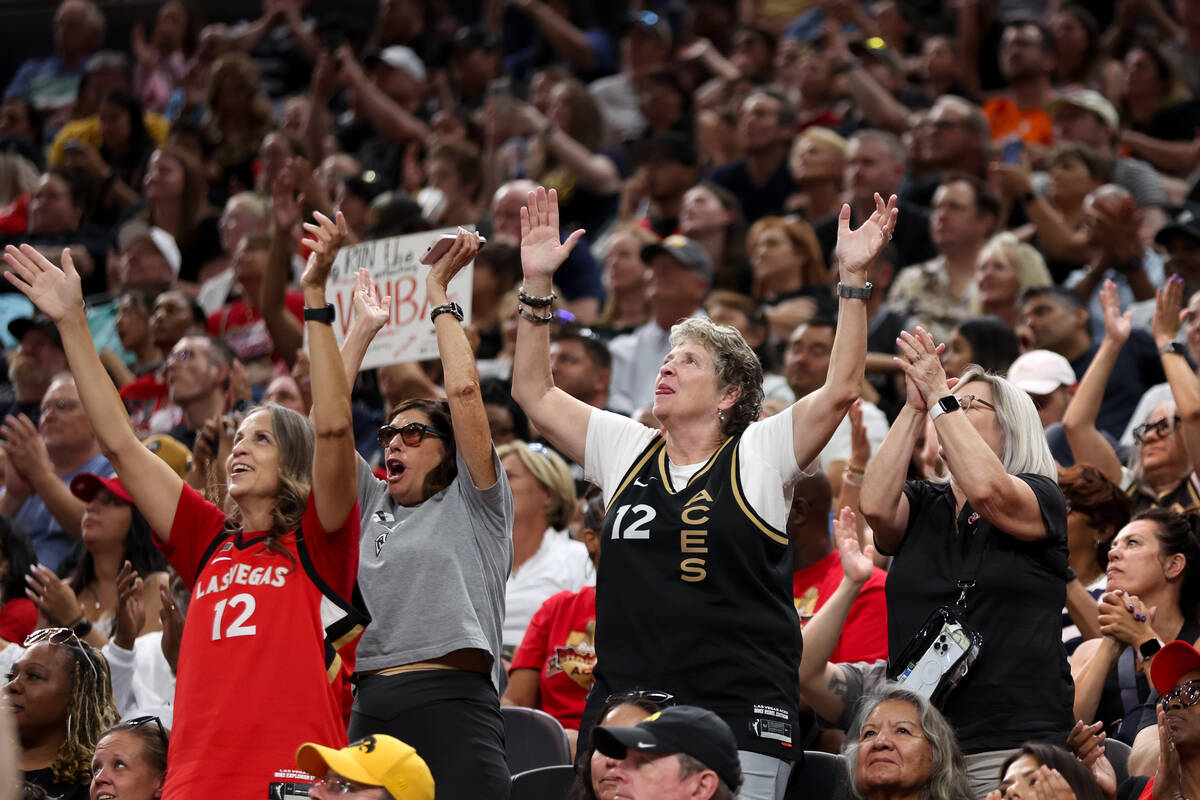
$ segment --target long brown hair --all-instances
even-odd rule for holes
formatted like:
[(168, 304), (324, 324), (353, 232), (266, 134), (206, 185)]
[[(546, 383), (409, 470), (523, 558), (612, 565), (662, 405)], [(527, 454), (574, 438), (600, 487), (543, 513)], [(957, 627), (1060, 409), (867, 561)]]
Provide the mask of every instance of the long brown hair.
[[(768, 216), (760, 219), (751, 226), (746, 238), (746, 252), (752, 255), (758, 238), (768, 229), (777, 228), (782, 231), (804, 262), (801, 271), (801, 285), (805, 287), (828, 283), (828, 274), (818, 239), (811, 225), (805, 221), (775, 216)], [(761, 299), (761, 288), (756, 279), (753, 293), (755, 297)]]
[[(176, 161), (184, 171), (184, 181), (180, 202), (180, 229), (175, 237), (181, 246), (186, 244), (202, 220), (211, 215), (212, 211), (207, 202), (207, 184), (201, 164), (191, 152), (175, 144), (167, 143), (158, 148), (159, 157), (168, 157)], [(146, 213), (148, 221), (152, 224), (157, 224), (151, 206)]]

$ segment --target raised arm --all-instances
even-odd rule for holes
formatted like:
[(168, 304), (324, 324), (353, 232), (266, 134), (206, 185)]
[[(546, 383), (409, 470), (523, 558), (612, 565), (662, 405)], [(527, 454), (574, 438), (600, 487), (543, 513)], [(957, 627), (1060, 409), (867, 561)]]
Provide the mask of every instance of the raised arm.
[(860, 508), (873, 532), (874, 540), (880, 552), (889, 555), (896, 553), (906, 533), (910, 511), (909, 501), (903, 490), (914, 448), (925, 427), (925, 414), (928, 408), (922, 395), (912, 380), (906, 378), (907, 401), (897, 416), (880, 447), (868, 464), (863, 478), (860, 493)]
[[(491, 433), (480, 389), (480, 380), (472, 348), (462, 324), (461, 317), (453, 313), (439, 313), (434, 321), (446, 392), (454, 430), (455, 443), (475, 485), (482, 488), (492, 487), (497, 479), (494, 461)], [(431, 309), (449, 303), (447, 288), (450, 281), (465, 265), (473, 260), (480, 247), (478, 235), (460, 229), (457, 238), (446, 254), (433, 265), (426, 282), (427, 301)]]
[(1171, 349), (1163, 349), (1174, 341), (1181, 325), (1184, 283), (1179, 275), (1172, 275), (1165, 286), (1157, 290), (1155, 311), (1152, 321), (1152, 331), (1161, 355), (1160, 359), (1180, 416), (1184, 442), (1193, 470), (1200, 462), (1200, 380), (1182, 353)]
[(368, 270), (360, 269), (356, 276), (356, 281), (353, 305), (353, 317), (351, 327), (344, 340), (341, 349), (341, 355), (348, 385), (353, 386), (370, 343), (381, 329), (386, 325), (390, 312), (390, 295), (381, 298)]
[(1063, 421), (1064, 432), (1076, 463), (1090, 464), (1101, 471), (1109, 481), (1120, 487), (1122, 481), (1122, 465), (1112, 447), (1100, 433), (1095, 424), (1103, 399), (1104, 391), (1120, 352), (1131, 332), (1131, 312), (1121, 313), (1116, 285), (1109, 279), (1102, 288), (1100, 296), (1105, 322), (1105, 335), (1065, 411)]
[(838, 643), (843, 626), (862, 587), (873, 574), (875, 550), (869, 545), (860, 551), (857, 535), (855, 513), (845, 506), (834, 519), (834, 537), (841, 559), (844, 575), (836, 590), (804, 628), (804, 651), (798, 674), (801, 692), (806, 700), (821, 717), (829, 721), (839, 721), (845, 708), (846, 683), (840, 666), (829, 661)]
[[(316, 435), (313, 457), (313, 496), (321, 526), (327, 531), (336, 530), (344, 523), (357, 499), (356, 482), (357, 470), (350, 402), (350, 391), (331, 324), (308, 320), (307, 327), (313, 399), (311, 413)], [(348, 235), (345, 219), (339, 211), (335, 222), (319, 212), (313, 215), (317, 224), (305, 223), (305, 229), (311, 236), (304, 241), (311, 251), (301, 282), (306, 308), (324, 308), (326, 304), (325, 285), (338, 250)]]
[[(551, 374), (549, 352), (549, 304), (535, 306), (523, 301), (520, 306), (513, 371), (513, 396), (539, 431), (561, 452), (576, 463), (583, 464), (588, 424), (593, 408), (556, 387)], [(540, 187), (529, 195), (528, 206), (521, 209), (521, 253), (523, 276), (522, 291), (527, 299), (548, 298), (553, 295), (552, 276), (569, 254), (583, 234), (583, 229), (574, 232), (560, 245), (557, 191)]]
[(259, 307), (276, 351), (290, 368), (295, 364), (296, 354), (303, 344), (303, 329), (286, 307), (285, 299), (287, 286), (291, 279), (291, 257), (296, 248), (295, 228), (299, 224), (301, 215), (299, 202), (294, 193), (294, 182), (291, 173), (284, 169), (271, 187), (272, 199), (273, 228), (266, 272), (260, 290)]
[[(838, 317), (828, 375), (823, 386), (791, 405), (794, 454), (800, 467), (807, 466), (825, 446), (852, 403), (860, 396), (865, 367), (867, 328), (866, 300), (842, 296), (839, 301)], [(896, 195), (892, 196), (886, 205), (880, 195), (875, 194), (876, 209), (857, 231), (850, 228), (850, 206), (844, 204), (840, 214), (835, 259), (839, 267), (841, 284), (851, 291), (865, 289), (868, 267), (890, 239), (898, 215)]]
[(3, 256), (11, 270), (4, 273), (6, 279), (55, 322), (83, 405), (102, 451), (128, 489), (132, 498), (158, 536), (165, 541), (169, 536), (183, 481), (165, 462), (143, 446), (134, 433), (123, 404), (98, 355), (88, 327), (82, 297), (80, 279), (69, 250), (64, 250), (62, 270), (55, 266), (27, 244), (17, 248), (10, 245)]

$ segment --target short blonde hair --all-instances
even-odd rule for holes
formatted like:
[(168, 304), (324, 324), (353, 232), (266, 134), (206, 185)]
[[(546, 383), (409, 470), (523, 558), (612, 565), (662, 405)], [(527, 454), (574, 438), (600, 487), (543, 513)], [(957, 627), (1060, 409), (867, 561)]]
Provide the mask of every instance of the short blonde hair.
[[(1053, 281), (1043, 257), (1039, 251), (1031, 245), (1020, 240), (1011, 232), (1005, 231), (993, 235), (979, 252), (978, 263), (982, 264), (993, 254), (1012, 267), (1018, 279), (1018, 298), (1025, 289), (1052, 285)], [(973, 294), (971, 301), (971, 309), (973, 316), (982, 313), (982, 306), (978, 294)]]
[(510, 455), (516, 455), (550, 495), (550, 502), (546, 511), (547, 523), (557, 529), (565, 529), (576, 511), (576, 496), (574, 480), (565, 461), (557, 453), (545, 446), (537, 443), (531, 444), (518, 440), (497, 447), (497, 455), (502, 460)]

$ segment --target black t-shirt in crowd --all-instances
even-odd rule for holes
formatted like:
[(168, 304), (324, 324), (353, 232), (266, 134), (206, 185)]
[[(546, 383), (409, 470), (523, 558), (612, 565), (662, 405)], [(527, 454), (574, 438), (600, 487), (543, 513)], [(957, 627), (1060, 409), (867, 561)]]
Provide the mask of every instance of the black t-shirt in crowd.
[(752, 183), (744, 160), (735, 161), (717, 168), (712, 174), (711, 179), (731, 192), (739, 199), (747, 223), (752, 223), (765, 216), (786, 214), (785, 208), (788, 197), (795, 193), (798, 188), (792, 178), (785, 158), (763, 186)]
[(1036, 494), (1047, 531), (1044, 539), (1027, 542), (1006, 534), (974, 511), (968, 501), (955, 517), (952, 486), (912, 480), (903, 488), (911, 506), (907, 531), (895, 555), (886, 585), (889, 653), (899, 655), (936, 608), (957, 602), (959, 580), (975, 580), (967, 598), (967, 625), (982, 634), (983, 643), (977, 659), (959, 685), (947, 696), (942, 710), (954, 728), (963, 750), (992, 750), (1018, 747), (1029, 739), (1063, 744), (1073, 725), (1073, 685), (1062, 639), (1061, 611), (1065, 602), (1067, 567), (1066, 500), (1053, 479), (1029, 473), (1018, 475)]
[[(1135, 328), (1119, 353), (1111, 375), (1106, 385), (1095, 426), (1116, 439), (1120, 438), (1143, 394), (1150, 388), (1166, 381), (1160, 358), (1153, 338), (1149, 332)], [(1080, 381), (1091, 363), (1099, 347), (1099, 342), (1092, 344), (1084, 354), (1069, 363)]]

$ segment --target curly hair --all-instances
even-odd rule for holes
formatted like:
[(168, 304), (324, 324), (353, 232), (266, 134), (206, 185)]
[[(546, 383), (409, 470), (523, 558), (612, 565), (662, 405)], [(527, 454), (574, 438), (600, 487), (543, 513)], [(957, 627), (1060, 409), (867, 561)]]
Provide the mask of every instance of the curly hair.
[(1107, 568), (1109, 547), (1117, 532), (1129, 522), (1133, 506), (1131, 498), (1117, 486), (1107, 479), (1100, 470), (1088, 464), (1077, 464), (1068, 468), (1060, 468), (1058, 482), (1061, 489), (1068, 502), (1069, 512), (1076, 512), (1085, 516), (1097, 533), (1093, 545), (1097, 563), (1101, 571)]
[(847, 774), (846, 788), (851, 800), (865, 800), (866, 796), (858, 780), (857, 766), (862, 724), (883, 702), (900, 701), (911, 705), (918, 713), (920, 726), (925, 737), (930, 744), (932, 764), (930, 774), (921, 793), (921, 800), (968, 800), (973, 796), (966, 777), (965, 762), (953, 730), (940, 712), (923, 696), (893, 683), (888, 683), (861, 700), (855, 718), (844, 739), (843, 752)]
[(51, 646), (64, 647), (71, 655), (71, 694), (67, 723), (67, 738), (60, 747), (51, 768), (55, 782), (62, 784), (84, 783), (90, 780), (92, 755), (103, 731), (116, 723), (119, 717), (114, 700), (108, 663), (100, 652), (85, 642), (72, 637), (65, 643)]
[(722, 425), (723, 436), (734, 436), (741, 433), (760, 416), (764, 397), (762, 366), (757, 356), (735, 328), (715, 324), (704, 318), (689, 318), (673, 326), (670, 335), (670, 344), (673, 348), (686, 341), (699, 343), (713, 357), (716, 377), (721, 387), (735, 386), (740, 390), (740, 396), (726, 416)]

